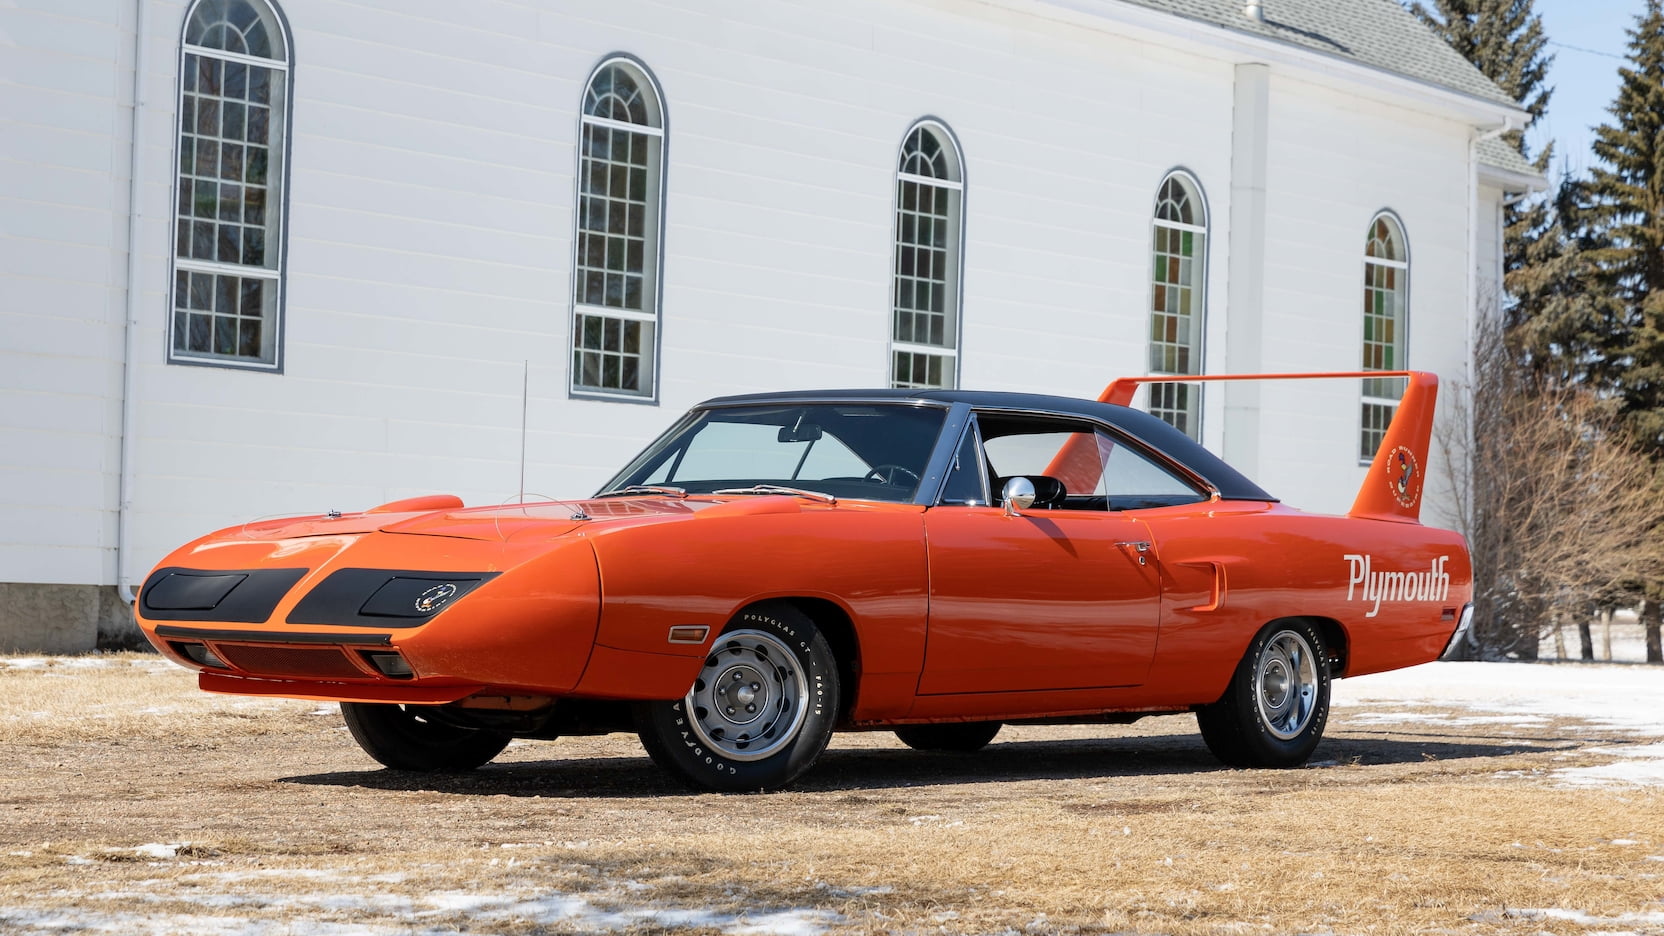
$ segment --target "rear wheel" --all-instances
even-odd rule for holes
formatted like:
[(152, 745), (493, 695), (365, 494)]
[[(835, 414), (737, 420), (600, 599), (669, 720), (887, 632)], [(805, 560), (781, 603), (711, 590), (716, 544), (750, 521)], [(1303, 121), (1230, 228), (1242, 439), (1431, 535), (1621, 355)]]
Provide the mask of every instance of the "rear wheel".
[(1329, 710), (1330, 682), (1326, 648), (1321, 632), (1308, 621), (1293, 620), (1270, 623), (1254, 638), (1221, 700), (1197, 711), (1198, 724), (1207, 747), (1225, 764), (1243, 767), (1286, 768), (1304, 764), (1321, 739)]
[(364, 751), (384, 766), (397, 770), (425, 772), (471, 770), (491, 761), (509, 744), (511, 736), (495, 732), (460, 727), (432, 719), (426, 707), (343, 702), (340, 707), (348, 730)]
[(813, 764), (829, 742), (839, 705), (839, 676), (830, 646), (808, 617), (787, 603), (753, 607), (736, 617), (714, 643), (691, 690), (680, 700), (644, 703), (637, 708), (638, 732), (645, 749), (657, 764), (696, 788), (731, 792), (780, 788), (799, 776)]
[(922, 751), (943, 751), (967, 753), (978, 751), (991, 742), (1001, 729), (1002, 722), (967, 722), (955, 723), (912, 725), (894, 729), (898, 739), (911, 748)]

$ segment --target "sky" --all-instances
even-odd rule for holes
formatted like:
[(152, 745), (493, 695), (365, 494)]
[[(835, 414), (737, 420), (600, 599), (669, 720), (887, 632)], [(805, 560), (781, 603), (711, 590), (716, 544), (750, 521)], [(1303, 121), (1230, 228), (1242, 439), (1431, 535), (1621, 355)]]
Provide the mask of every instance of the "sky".
[(1556, 161), (1550, 172), (1551, 184), (1562, 171), (1585, 172), (1596, 162), (1590, 148), (1594, 135), (1590, 127), (1609, 121), (1607, 109), (1615, 98), (1619, 81), (1617, 69), (1623, 64), (1628, 42), (1627, 30), (1645, 5), (1644, 0), (1536, 0), (1535, 9), (1541, 17), (1549, 43), (1545, 50), (1555, 56), (1547, 77), (1554, 90), (1547, 113), (1535, 126), (1529, 140), (1535, 155), (1547, 139), (1555, 139)]

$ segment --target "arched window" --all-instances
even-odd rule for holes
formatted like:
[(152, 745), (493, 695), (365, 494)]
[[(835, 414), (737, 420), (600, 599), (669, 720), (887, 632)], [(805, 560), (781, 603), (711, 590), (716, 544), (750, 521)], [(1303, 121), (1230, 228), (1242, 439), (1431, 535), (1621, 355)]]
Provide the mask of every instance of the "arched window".
[(585, 87), (582, 109), (575, 236), (571, 390), (574, 394), (656, 399), (656, 366), (660, 327), (660, 270), (665, 131), (666, 121), (656, 83), (643, 66), (627, 57), (615, 56), (601, 63)]
[[(1205, 310), (1205, 271), (1207, 216), (1199, 185), (1187, 172), (1174, 171), (1164, 179), (1158, 190), (1153, 222), (1153, 258), (1149, 366), (1153, 374), (1188, 375), (1202, 373), (1201, 345)], [(1149, 385), (1149, 411), (1195, 439), (1200, 440), (1200, 385), (1169, 383)]]
[(951, 388), (957, 386), (961, 281), (961, 236), (963, 212), (963, 168), (957, 144), (947, 126), (929, 120), (916, 123), (905, 136), (898, 165), (891, 358), (891, 385), (898, 388)]
[[(1364, 264), (1362, 370), (1402, 370), (1406, 368), (1407, 292), (1409, 268), (1407, 245), (1401, 225), (1393, 215), (1381, 212), (1371, 221), (1366, 241)], [(1383, 439), (1404, 389), (1404, 378), (1377, 378), (1363, 380), (1359, 458), (1366, 462), (1373, 459)]]
[(262, 0), (198, 0), (187, 12), (181, 60), (177, 163), (176, 234), (169, 362), (234, 366), (279, 371), (282, 367), (281, 321), (284, 253), (284, 157), (288, 126), (289, 48), (284, 25), (275, 8)]

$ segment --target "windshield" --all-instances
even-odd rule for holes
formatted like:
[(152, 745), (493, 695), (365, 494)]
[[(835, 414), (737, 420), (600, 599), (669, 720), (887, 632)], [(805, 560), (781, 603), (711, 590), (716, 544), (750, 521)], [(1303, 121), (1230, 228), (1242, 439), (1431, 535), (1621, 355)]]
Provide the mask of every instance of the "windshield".
[(665, 485), (696, 494), (763, 484), (808, 489), (844, 498), (905, 502), (913, 500), (945, 417), (945, 409), (929, 406), (878, 404), (793, 404), (718, 408), (698, 412), (659, 440), (601, 490), (613, 490), (632, 485)]

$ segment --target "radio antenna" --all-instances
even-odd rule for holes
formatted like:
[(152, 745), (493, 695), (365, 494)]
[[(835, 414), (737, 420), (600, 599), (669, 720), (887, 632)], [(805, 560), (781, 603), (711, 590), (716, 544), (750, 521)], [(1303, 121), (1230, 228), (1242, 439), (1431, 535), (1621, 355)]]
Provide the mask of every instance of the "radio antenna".
[(529, 399), (529, 359), (523, 361), (522, 413), (520, 457), (519, 501), (523, 506), (526, 489), (525, 482), (527, 442), (527, 415)]

